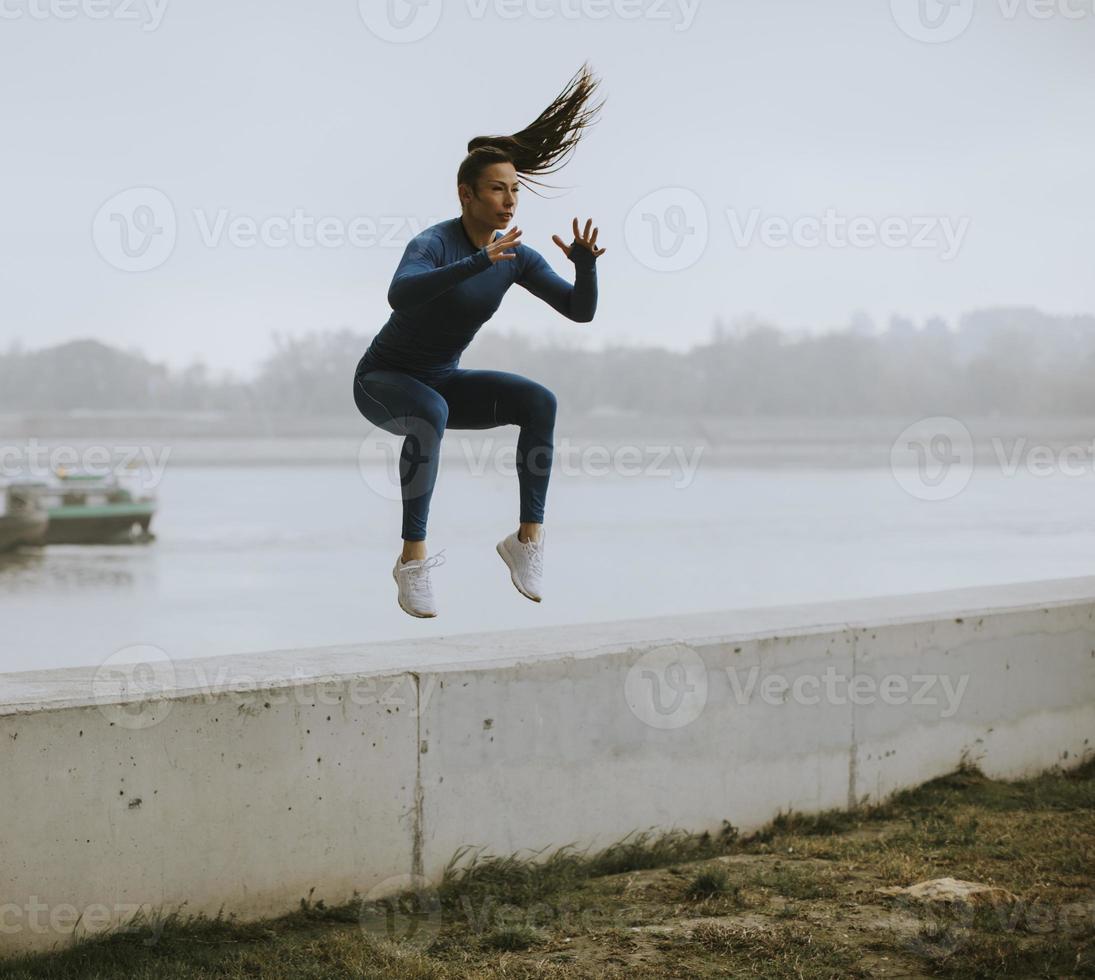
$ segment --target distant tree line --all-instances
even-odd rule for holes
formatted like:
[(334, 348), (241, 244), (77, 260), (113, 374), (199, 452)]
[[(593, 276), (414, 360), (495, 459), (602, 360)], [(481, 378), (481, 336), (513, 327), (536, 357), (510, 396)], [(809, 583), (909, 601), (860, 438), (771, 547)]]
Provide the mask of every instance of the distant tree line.
[[(1031, 308), (994, 308), (967, 313), (953, 329), (936, 317), (921, 326), (897, 316), (881, 331), (860, 313), (848, 327), (819, 334), (793, 334), (759, 321), (715, 322), (709, 341), (683, 351), (625, 345), (594, 351), (559, 343), (544, 344), (484, 327), (462, 358), (462, 367), (488, 367), (526, 374), (551, 387), (571, 411), (612, 410), (668, 414), (826, 416), (936, 414), (1095, 415), (1095, 316), (1053, 316)], [(353, 411), (352, 371), (371, 337), (344, 328), (289, 338), (279, 336), (253, 383), (211, 375), (202, 363), (174, 372), (134, 351), (124, 351), (93, 340), (82, 340), (33, 351), (13, 347), (0, 356), (0, 411), (208, 411), (243, 414), (341, 415)]]

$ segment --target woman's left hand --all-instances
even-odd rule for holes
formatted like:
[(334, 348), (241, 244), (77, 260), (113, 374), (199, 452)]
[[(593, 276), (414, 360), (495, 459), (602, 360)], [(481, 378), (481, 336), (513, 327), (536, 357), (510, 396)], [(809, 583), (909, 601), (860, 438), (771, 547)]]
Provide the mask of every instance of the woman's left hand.
[[(595, 258), (605, 253), (606, 249), (596, 247), (598, 228), (593, 226), (591, 235), (590, 230), (592, 223), (592, 219), (588, 219), (583, 234), (579, 229), (578, 219), (576, 216), (573, 220), (573, 227), (575, 244), (587, 248), (593, 253)], [(553, 240), (563, 251), (566, 256), (570, 259), (571, 251), (571, 246), (566, 244), (558, 235), (553, 235)]]

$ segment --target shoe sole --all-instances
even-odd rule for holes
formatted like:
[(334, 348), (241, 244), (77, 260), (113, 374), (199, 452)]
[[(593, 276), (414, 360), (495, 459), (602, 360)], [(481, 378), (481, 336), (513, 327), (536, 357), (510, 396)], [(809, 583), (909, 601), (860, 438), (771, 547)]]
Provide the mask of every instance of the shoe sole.
[[(417, 618), (432, 618), (436, 617), (437, 613), (418, 613), (411, 610), (404, 606), (397, 592), (397, 600), (401, 609), (408, 614)], [(399, 588), (399, 582), (394, 566), (392, 572), (393, 579)]]
[(496, 546), (496, 550), (506, 564), (510, 572), (511, 581), (515, 587), (522, 595), (531, 600), (537, 602), (541, 602), (541, 598), (530, 594), (521, 585), (516, 575), (515, 570), (502, 546), (500, 541)]

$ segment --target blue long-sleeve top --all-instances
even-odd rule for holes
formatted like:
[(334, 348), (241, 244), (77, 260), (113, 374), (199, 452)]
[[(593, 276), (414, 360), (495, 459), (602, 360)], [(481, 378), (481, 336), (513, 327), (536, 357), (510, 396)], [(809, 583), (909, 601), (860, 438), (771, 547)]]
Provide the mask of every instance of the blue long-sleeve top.
[(485, 247), (477, 248), (469, 238), (459, 216), (432, 225), (410, 240), (392, 279), (387, 298), (393, 311), (362, 357), (355, 373), (375, 366), (404, 371), (426, 381), (439, 380), (458, 367), (460, 356), (483, 324), (492, 317), (509, 287), (516, 282), (576, 323), (592, 321), (597, 305), (596, 257), (584, 246), (572, 242), (569, 259), (576, 265), (573, 285), (557, 274), (538, 251), (522, 243), (509, 249), (517, 258), (492, 263)]

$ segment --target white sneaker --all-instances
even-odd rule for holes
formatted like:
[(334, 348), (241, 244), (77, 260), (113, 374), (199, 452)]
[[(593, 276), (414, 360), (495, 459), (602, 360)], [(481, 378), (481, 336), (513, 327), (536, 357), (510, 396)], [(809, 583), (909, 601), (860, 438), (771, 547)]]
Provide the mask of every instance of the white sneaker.
[(516, 531), (509, 535), (497, 544), (496, 549), (509, 568), (513, 584), (521, 593), (531, 600), (540, 602), (543, 570), (544, 538), (545, 530), (541, 528), (539, 540), (521, 542)]
[(443, 550), (429, 559), (414, 559), (404, 562), (398, 557), (392, 573), (398, 587), (398, 601), (401, 608), (410, 615), (423, 618), (437, 616), (437, 610), (429, 575), (429, 569), (444, 562)]

